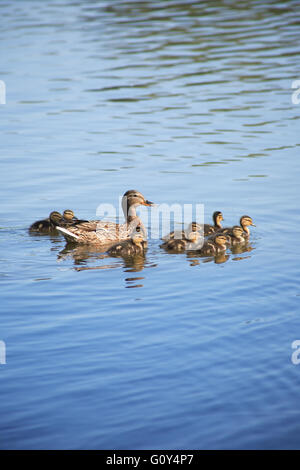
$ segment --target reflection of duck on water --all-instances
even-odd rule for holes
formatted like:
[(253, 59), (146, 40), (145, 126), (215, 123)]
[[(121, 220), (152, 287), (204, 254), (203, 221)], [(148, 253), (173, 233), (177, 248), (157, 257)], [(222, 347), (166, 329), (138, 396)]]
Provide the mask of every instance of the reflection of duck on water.
[[(94, 245), (86, 245), (80, 244), (76, 245), (68, 243), (64, 250), (59, 253), (58, 260), (64, 259), (70, 256), (73, 257), (75, 264), (80, 264), (89, 259), (107, 259), (111, 257), (123, 258), (126, 267), (134, 268), (132, 270), (142, 270), (145, 262), (145, 254), (147, 250), (147, 242), (141, 229), (138, 225), (135, 232), (130, 239), (113, 244), (106, 245), (106, 247), (101, 253), (97, 252)], [(77, 270), (100, 269), (108, 269), (116, 266), (108, 265), (109, 266), (90, 267), (92, 268), (86, 267), (77, 268)]]

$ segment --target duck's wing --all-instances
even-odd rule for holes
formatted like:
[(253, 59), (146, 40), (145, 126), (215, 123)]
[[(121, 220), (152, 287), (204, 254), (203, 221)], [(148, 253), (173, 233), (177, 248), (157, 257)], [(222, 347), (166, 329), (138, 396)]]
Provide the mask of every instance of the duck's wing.
[(104, 223), (104, 224), (93, 226), (89, 223), (84, 226), (80, 225), (74, 225), (70, 227), (66, 228), (62, 227), (57, 227), (60, 233), (65, 237), (67, 241), (79, 243), (95, 244), (99, 245), (103, 245), (122, 240), (128, 239), (130, 235), (128, 231), (127, 225), (112, 224), (114, 225)]

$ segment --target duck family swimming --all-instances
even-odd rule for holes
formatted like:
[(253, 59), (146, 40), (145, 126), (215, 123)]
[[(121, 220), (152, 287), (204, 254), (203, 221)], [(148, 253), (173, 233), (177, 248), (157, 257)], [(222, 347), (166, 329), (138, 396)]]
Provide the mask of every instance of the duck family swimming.
[[(136, 210), (138, 206), (145, 206), (150, 207), (156, 204), (145, 198), (143, 194), (136, 190), (129, 190), (124, 193), (121, 204), (125, 219), (124, 223), (101, 220), (83, 220), (76, 217), (73, 210), (69, 209), (64, 210), (63, 214), (57, 211), (51, 212), (47, 218), (36, 221), (29, 228), (30, 232), (50, 233), (55, 231), (61, 233), (68, 243), (85, 244), (97, 247), (106, 247), (106, 252), (112, 256), (128, 257), (140, 254), (144, 255), (147, 249), (147, 232), (142, 221), (137, 215)], [(240, 225), (235, 225), (231, 227), (222, 227), (223, 215), (221, 211), (215, 211), (212, 216), (213, 224), (200, 224), (194, 221), (190, 223), (186, 230), (176, 230), (162, 237), (163, 243), (159, 246), (168, 252), (179, 253), (193, 251), (194, 255), (205, 256), (215, 256), (226, 251), (227, 247), (231, 247), (247, 243), (250, 236), (249, 226), (255, 226), (251, 217), (247, 215), (242, 216), (239, 221)]]

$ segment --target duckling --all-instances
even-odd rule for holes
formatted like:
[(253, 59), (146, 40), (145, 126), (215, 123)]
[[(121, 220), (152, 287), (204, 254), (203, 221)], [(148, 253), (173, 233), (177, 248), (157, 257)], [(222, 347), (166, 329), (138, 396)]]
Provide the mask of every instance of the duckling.
[(130, 239), (122, 241), (119, 243), (117, 243), (107, 250), (107, 253), (112, 256), (123, 257), (128, 257), (133, 256), (139, 254), (144, 254), (147, 248), (147, 242), (144, 237), (143, 233), (136, 231)]
[(63, 227), (75, 225), (88, 222), (87, 220), (82, 220), (77, 218), (74, 214), (73, 210), (68, 209), (63, 212), (63, 219), (59, 225)]
[(226, 251), (228, 240), (227, 235), (222, 233), (220, 234), (216, 233), (211, 239), (206, 241), (203, 245), (201, 249), (196, 252), (198, 255), (207, 256), (214, 256), (221, 253)]
[(231, 232), (229, 232), (226, 234), (228, 239), (228, 244), (232, 246), (242, 243), (244, 243), (246, 242), (248, 238), (243, 230), (241, 226), (233, 226)]
[[(248, 227), (251, 226), (255, 226), (250, 216), (245, 215), (240, 218), (240, 225), (243, 231), (243, 237), (247, 239), (250, 235), (250, 231)], [(222, 228), (222, 229), (217, 232), (219, 233), (225, 233), (231, 235), (232, 235), (232, 233), (233, 227), (229, 227), (225, 228)]]
[(63, 215), (64, 222), (69, 223), (71, 223), (78, 220), (77, 217), (75, 217), (73, 210), (67, 209), (68, 210), (64, 210)]
[(199, 232), (191, 230), (188, 234), (184, 233), (183, 238), (172, 238), (164, 242), (160, 247), (166, 249), (167, 251), (178, 252), (182, 252), (191, 250), (195, 250), (197, 246), (200, 242), (202, 238)]
[(52, 231), (56, 229), (60, 222), (62, 221), (63, 217), (60, 213), (56, 211), (52, 211), (49, 216), (49, 217), (45, 219), (39, 220), (32, 224), (29, 228), (30, 231), (47, 233)]
[(215, 233), (221, 229), (222, 229), (221, 221), (224, 220), (222, 212), (218, 211), (215, 211), (213, 214), (212, 218), (213, 218), (214, 225), (206, 224), (204, 224), (203, 228), (204, 232), (204, 236), (207, 236), (212, 234)]
[(196, 222), (195, 221), (190, 223), (187, 229), (177, 230), (171, 232), (163, 237), (162, 236), (162, 240), (166, 242), (170, 240), (176, 239), (177, 240), (182, 240), (186, 238), (193, 232), (200, 232), (202, 228), (202, 226)]

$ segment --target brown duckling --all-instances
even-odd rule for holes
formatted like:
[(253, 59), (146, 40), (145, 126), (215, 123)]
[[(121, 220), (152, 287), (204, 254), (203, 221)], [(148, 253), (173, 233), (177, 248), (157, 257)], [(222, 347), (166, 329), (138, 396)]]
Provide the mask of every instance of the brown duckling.
[(196, 252), (198, 255), (207, 256), (214, 256), (223, 252), (225, 252), (227, 247), (228, 241), (227, 235), (222, 233), (218, 234), (217, 232), (211, 239), (206, 241), (203, 245), (201, 249)]
[(138, 231), (134, 233), (130, 239), (119, 242), (112, 246), (107, 252), (110, 256), (124, 257), (128, 257), (140, 254), (144, 255), (147, 248), (147, 242), (144, 237), (143, 233)]
[(228, 244), (232, 246), (246, 242), (248, 238), (245, 233), (242, 227), (240, 226), (233, 226), (231, 232), (229, 232), (226, 234), (228, 239)]
[(30, 226), (29, 230), (35, 232), (40, 232), (47, 233), (52, 231), (55, 230), (60, 223), (62, 221), (63, 217), (59, 212), (55, 211), (54, 211), (52, 212), (51, 212), (48, 218), (40, 220), (37, 221)]
[(204, 236), (207, 236), (217, 232), (218, 231), (222, 229), (221, 221), (224, 220), (222, 212), (218, 211), (215, 211), (213, 214), (212, 218), (213, 218), (214, 225), (206, 224), (204, 224), (203, 228), (204, 232)]
[[(250, 216), (245, 215), (240, 218), (240, 225), (243, 231), (243, 235), (245, 238), (249, 238), (250, 234), (249, 226), (255, 226)], [(226, 227), (228, 228), (223, 228), (217, 232), (219, 232), (229, 234), (229, 235), (232, 234), (233, 227)]]
[(82, 220), (77, 218), (74, 214), (73, 210), (68, 209), (63, 212), (63, 219), (60, 224), (60, 226), (64, 227), (74, 225), (89, 222), (86, 220)]
[(183, 237), (181, 239), (179, 238), (172, 238), (164, 242), (160, 247), (166, 249), (167, 251), (178, 252), (182, 252), (196, 249), (197, 244), (199, 244), (202, 239), (201, 234), (197, 231), (191, 230), (188, 234), (184, 233)]
[(191, 222), (186, 230), (185, 229), (173, 231), (161, 238), (165, 241), (174, 240), (172, 239), (182, 240), (188, 238), (191, 233), (194, 232), (200, 232), (202, 228), (202, 226), (196, 222)]

